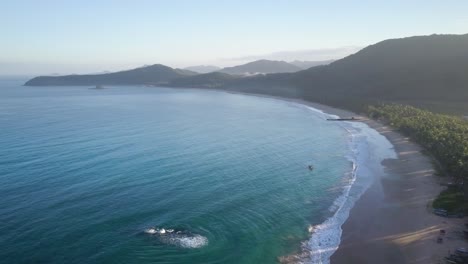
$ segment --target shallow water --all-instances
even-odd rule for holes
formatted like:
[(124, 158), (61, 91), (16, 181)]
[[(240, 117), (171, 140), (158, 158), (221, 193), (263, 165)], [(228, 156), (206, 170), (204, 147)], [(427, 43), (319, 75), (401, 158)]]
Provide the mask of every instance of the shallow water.
[[(102, 90), (90, 90), (85, 87), (21, 87), (17, 81), (3, 81), (0, 85), (0, 259), (8, 263), (274, 263), (278, 257), (298, 251), (302, 241), (309, 239), (308, 226), (320, 224), (334, 214), (329, 210), (350, 180), (349, 172), (352, 168), (349, 133), (336, 122), (325, 122), (325, 116), (304, 106), (279, 100), (209, 91), (135, 87), (112, 87)], [(190, 232), (192, 237), (177, 240), (157, 237), (143, 233), (149, 227), (170, 228)], [(306, 168), (311, 163), (316, 168), (311, 172)]]

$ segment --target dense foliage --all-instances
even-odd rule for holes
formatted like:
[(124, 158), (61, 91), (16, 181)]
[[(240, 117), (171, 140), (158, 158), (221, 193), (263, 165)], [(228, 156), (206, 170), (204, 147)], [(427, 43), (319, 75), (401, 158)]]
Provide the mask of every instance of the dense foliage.
[(372, 118), (383, 119), (391, 125), (410, 137), (424, 147), (436, 158), (447, 173), (455, 178), (458, 184), (468, 185), (468, 121), (458, 117), (439, 114), (434, 113), (409, 106), (394, 104), (385, 104), (387, 105), (373, 106), (369, 107), (369, 113)]
[(468, 204), (466, 201), (464, 193), (457, 188), (449, 187), (449, 188), (441, 192), (438, 197), (434, 200), (432, 204), (434, 208), (441, 208), (447, 211), (450, 215), (462, 213), (468, 214)]

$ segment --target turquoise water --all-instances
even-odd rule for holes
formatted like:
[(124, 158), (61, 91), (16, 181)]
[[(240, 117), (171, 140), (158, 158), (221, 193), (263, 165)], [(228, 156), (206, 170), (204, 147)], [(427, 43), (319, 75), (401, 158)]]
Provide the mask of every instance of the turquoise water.
[[(91, 90), (84, 87), (22, 87), (18, 81), (1, 81), (0, 87), (0, 260), (6, 263), (275, 263), (278, 257), (298, 252), (301, 242), (308, 239), (308, 226), (319, 224), (331, 216), (330, 207), (348, 182), (345, 175), (351, 169), (348, 133), (335, 122), (326, 122), (322, 115), (298, 104), (272, 99), (210, 91), (136, 87), (113, 87), (103, 90)], [(150, 227), (175, 229), (174, 234), (152, 235), (143, 232)], [(311, 163), (316, 168), (311, 172), (306, 168)]]

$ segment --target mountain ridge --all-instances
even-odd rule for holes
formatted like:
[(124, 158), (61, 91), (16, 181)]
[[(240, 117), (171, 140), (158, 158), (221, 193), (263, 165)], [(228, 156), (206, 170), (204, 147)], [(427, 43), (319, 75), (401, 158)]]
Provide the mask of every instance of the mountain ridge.
[(305, 70), (305, 69), (309, 69), (309, 68), (323, 65), (327, 65), (335, 61), (336, 60), (332, 60), (314, 61), (306, 61), (294, 60), (296, 61), (287, 62), (289, 63), (296, 66), (301, 68)]
[(187, 76), (195, 75), (197, 73), (181, 69), (176, 69), (160, 64), (155, 64), (153, 65), (145, 66), (133, 69), (110, 73), (98, 74), (73, 75), (55, 76), (39, 76), (31, 79), (25, 83), (25, 86), (61, 86), (72, 85), (76, 86), (89, 85), (121, 85), (144, 84), (148, 84), (163, 85), (174, 79)]
[(233, 75), (244, 75), (265, 74), (275, 73), (294, 72), (299, 71), (304, 69), (289, 63), (282, 61), (267, 60), (263, 59), (264, 60), (258, 60), (243, 64), (231, 67), (226, 67), (218, 71), (220, 72), (227, 73)]
[(211, 65), (195, 65), (197, 66), (193, 66), (185, 67), (184, 70), (187, 70), (202, 74), (207, 73), (208, 73), (216, 71), (221, 70), (222, 68), (217, 66)]
[(468, 34), (458, 35), (443, 35), (418, 36), (385, 40), (369, 46), (353, 54), (329, 64), (313, 67), (309, 69), (292, 73), (270, 74), (252, 76), (245, 78), (227, 80), (218, 88), (226, 90), (258, 93), (277, 96), (298, 98), (356, 111), (365, 111), (368, 104), (377, 104), (383, 102), (393, 102), (409, 104), (441, 112), (468, 113), (468, 46)]
[[(367, 105), (383, 102), (391, 102), (404, 103), (433, 110), (454, 111), (468, 113), (468, 43), (468, 34), (461, 35), (441, 35), (419, 36), (385, 40), (366, 47), (356, 53), (330, 63), (295, 72), (258, 74), (245, 77), (233, 76), (222, 71), (205, 74), (198, 74), (161, 65), (149, 66), (170, 71), (169, 77), (159, 78), (152, 76), (146, 79), (138, 77), (143, 73), (128, 76), (131, 80), (123, 83), (118, 77), (112, 84), (148, 84), (165, 85), (173, 87), (188, 87), (206, 88), (298, 98), (356, 111), (364, 111)], [(63, 85), (73, 83), (74, 77), (83, 80), (92, 79), (80, 82), (88, 85), (107, 84), (97, 83), (95, 79), (88, 77), (94, 75), (76, 75), (78, 76), (36, 77), (26, 83), (28, 85)], [(103, 74), (107, 76), (140, 70), (136, 69), (117, 73)], [(267, 65), (270, 61), (263, 60)]]

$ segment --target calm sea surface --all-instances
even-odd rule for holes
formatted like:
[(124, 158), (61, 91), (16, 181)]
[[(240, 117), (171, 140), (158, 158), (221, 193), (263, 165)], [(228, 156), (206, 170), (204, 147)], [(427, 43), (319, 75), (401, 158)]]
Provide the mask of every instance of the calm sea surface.
[[(272, 99), (210, 91), (136, 87), (112, 87), (102, 90), (93, 90), (86, 87), (23, 87), (19, 81), (0, 81), (0, 262), (5, 263), (275, 263), (278, 257), (299, 251), (301, 241), (308, 240), (308, 226), (321, 223), (331, 216), (330, 207), (348, 182), (345, 178), (353, 164), (345, 157), (350, 154), (348, 133), (335, 122), (326, 122), (324, 116), (298, 104)], [(151, 227), (175, 230), (164, 235), (144, 233)], [(307, 167), (310, 163), (316, 168), (312, 172)]]

